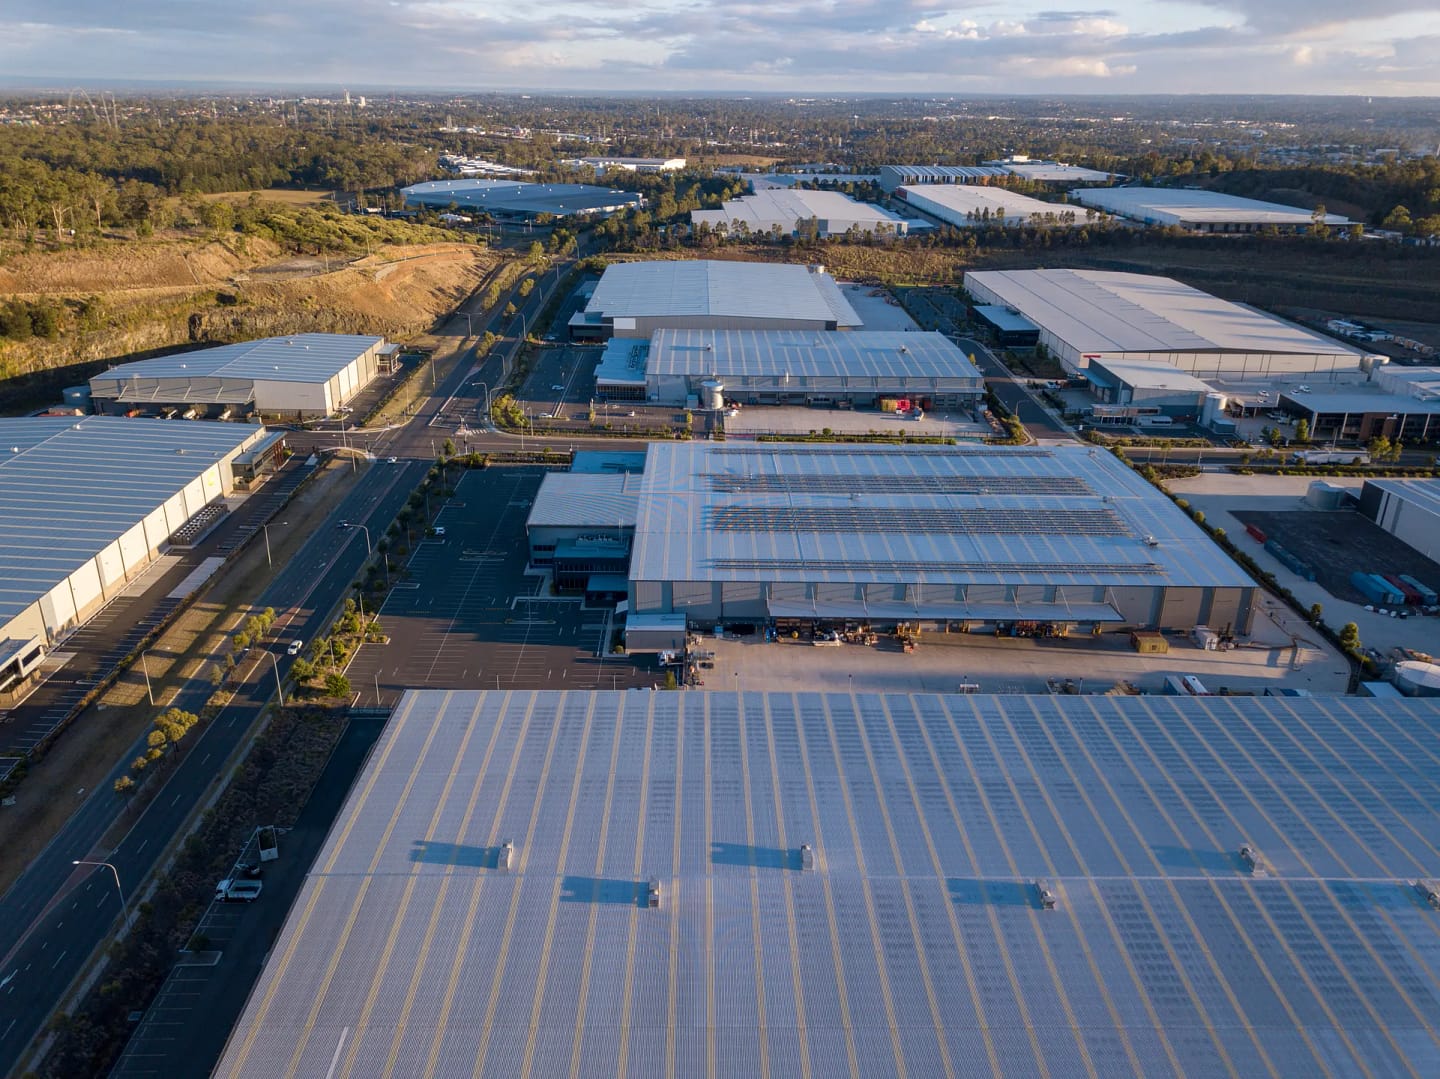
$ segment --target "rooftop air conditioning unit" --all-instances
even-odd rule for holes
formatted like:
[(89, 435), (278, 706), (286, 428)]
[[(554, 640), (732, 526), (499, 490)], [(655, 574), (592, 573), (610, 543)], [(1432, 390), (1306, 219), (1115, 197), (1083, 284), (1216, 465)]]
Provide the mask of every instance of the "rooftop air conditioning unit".
[(508, 839), (502, 842), (497, 857), (497, 868), (503, 870), (507, 870), (511, 869), (513, 864), (514, 848), (513, 842)]
[(813, 871), (815, 867), (815, 853), (813, 848), (809, 843), (800, 845), (800, 859), (802, 871)]

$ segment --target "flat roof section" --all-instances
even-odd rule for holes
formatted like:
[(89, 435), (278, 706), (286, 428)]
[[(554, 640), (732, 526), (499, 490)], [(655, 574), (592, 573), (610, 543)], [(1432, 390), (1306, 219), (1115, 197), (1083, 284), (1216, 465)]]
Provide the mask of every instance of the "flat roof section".
[(1367, 479), (1364, 486), (1375, 488), (1409, 503), (1440, 518), (1440, 480), (1387, 479), (1371, 480)]
[(646, 367), (647, 376), (790, 377), (923, 378), (982, 378), (979, 371), (956, 344), (939, 332), (870, 331), (729, 331), (661, 329), (652, 336)]
[(618, 530), (634, 528), (642, 477), (635, 473), (622, 471), (599, 473), (550, 472), (544, 477), (527, 519), (526, 528), (551, 526), (566, 527), (594, 527), (616, 539)]
[(309, 872), (214, 1074), (230, 1079), (282, 1075), (914, 1075), (1430, 1075), (1440, 1054), (1440, 917), (1411, 884), (1434, 873), (1440, 813), (1440, 707), (1432, 700), (1304, 699), (626, 692), (409, 692), (398, 705)]
[(152, 358), (111, 368), (91, 380), (112, 380), (120, 384), (129, 379), (186, 378), (194, 379), (212, 377), (282, 382), (317, 383), (327, 382), (368, 351), (385, 343), (385, 338), (376, 336), (309, 333), (283, 337), (275, 337)]
[(645, 383), (645, 370), (651, 346), (650, 342), (644, 339), (615, 337), (609, 340), (595, 369), (597, 387), (603, 384), (644, 387)]
[(1091, 361), (1088, 373), (1093, 381), (1098, 369), (1102, 369), (1115, 380), (1135, 388), (1156, 389), (1207, 394), (1215, 391), (1209, 384), (1169, 364), (1153, 362), (1105, 359)]
[[(1126, 217), (1182, 224), (1265, 224), (1308, 227), (1312, 222), (1312, 210), (1230, 195), (1213, 191), (1165, 188), (1120, 187), (1079, 189), (1072, 194), (1077, 202)], [(1350, 219), (1338, 214), (1325, 214), (1325, 224), (1342, 227), (1351, 223)]]
[(1179, 509), (1114, 456), (1082, 446), (1001, 447), (769, 444), (652, 443), (641, 489), (630, 577), (636, 581), (740, 581), (1179, 586), (1253, 588), (1255, 583)]
[(708, 260), (681, 260), (617, 263), (607, 267), (586, 308), (586, 318), (660, 318), (718, 316), (739, 319), (788, 319), (835, 323), (843, 328), (862, 324), (832, 278), (817, 266)]
[(1010, 332), (1026, 332), (1039, 330), (1035, 323), (1009, 308), (999, 305), (976, 305), (975, 310), (991, 325), (1000, 330)]
[(154, 419), (90, 416), (82, 418), (0, 418), (0, 625), (21, 613), (215, 464), (241, 450), (265, 434), (265, 427), (231, 423), (178, 422)]
[(965, 285), (978, 284), (1052, 334), (1083, 352), (1224, 352), (1353, 355), (1357, 368), (1363, 353), (1340, 342), (1247, 307), (1223, 300), (1166, 277), (1110, 271), (1058, 269), (1048, 270), (974, 271), (965, 274)]

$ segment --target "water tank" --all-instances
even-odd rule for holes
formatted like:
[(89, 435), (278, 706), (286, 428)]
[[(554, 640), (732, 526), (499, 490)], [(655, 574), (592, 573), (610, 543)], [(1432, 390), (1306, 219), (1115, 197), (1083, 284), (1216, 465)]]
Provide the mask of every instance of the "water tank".
[(91, 406), (91, 392), (88, 383), (76, 386), (68, 387), (63, 390), (63, 403), (68, 407), (78, 408), (88, 413)]
[(1312, 507), (1321, 510), (1341, 510), (1345, 505), (1350, 493), (1346, 488), (1319, 480), (1310, 482), (1305, 498), (1305, 502)]
[(1440, 697), (1440, 665), (1416, 661), (1405, 661), (1398, 664), (1395, 669), (1394, 682), (1397, 688), (1408, 697)]
[(1202, 405), (1200, 417), (1200, 425), (1206, 427), (1213, 427), (1216, 421), (1225, 418), (1225, 410), (1227, 399), (1224, 394), (1216, 393), (1210, 393), (1205, 395)]
[(705, 410), (721, 410), (723, 406), (723, 385), (718, 379), (704, 379), (700, 385), (700, 407)]

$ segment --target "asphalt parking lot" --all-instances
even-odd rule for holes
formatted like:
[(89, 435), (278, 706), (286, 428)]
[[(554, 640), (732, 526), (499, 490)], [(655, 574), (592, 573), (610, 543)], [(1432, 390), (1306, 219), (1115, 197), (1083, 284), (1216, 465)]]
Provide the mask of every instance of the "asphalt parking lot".
[(391, 704), (408, 688), (507, 689), (572, 688), (582, 689), (650, 686), (658, 679), (654, 667), (605, 653), (611, 624), (609, 610), (585, 608), (578, 597), (549, 595), (547, 577), (526, 574), (527, 548), (524, 525), (545, 470), (535, 467), (471, 470), (462, 477), (455, 495), (436, 520), (447, 534), (421, 541), (413, 553), (406, 578), (392, 590), (379, 616), (390, 643), (363, 645), (346, 672), (362, 705)]

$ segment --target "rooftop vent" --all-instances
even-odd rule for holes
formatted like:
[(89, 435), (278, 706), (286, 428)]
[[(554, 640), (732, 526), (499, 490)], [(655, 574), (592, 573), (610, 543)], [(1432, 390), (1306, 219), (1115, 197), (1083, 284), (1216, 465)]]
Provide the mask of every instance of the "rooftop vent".
[(1152, 534), (1147, 534), (1145, 537), (1145, 542), (1148, 547), (1158, 547), (1160, 544), (1160, 540)]
[(514, 846), (512, 840), (506, 839), (501, 844), (497, 857), (497, 868), (503, 870), (508, 870), (512, 868), (514, 852)]
[(659, 909), (661, 900), (661, 886), (658, 879), (652, 879), (648, 882), (647, 891), (647, 907), (651, 909)]
[(1033, 883), (1042, 909), (1053, 910), (1057, 907), (1058, 898), (1050, 882), (1043, 880), (1038, 880)]
[(1266, 874), (1266, 865), (1263, 857), (1257, 849), (1251, 844), (1245, 844), (1239, 849), (1238, 856), (1248, 872), (1253, 875), (1262, 876)]
[(1440, 881), (1432, 880), (1418, 880), (1413, 882), (1413, 886), (1417, 893), (1424, 899), (1427, 904), (1436, 909), (1440, 909)]
[(813, 871), (815, 867), (815, 853), (813, 848), (809, 843), (800, 845), (800, 857), (801, 867), (803, 871)]

